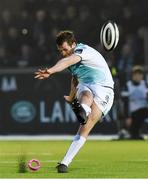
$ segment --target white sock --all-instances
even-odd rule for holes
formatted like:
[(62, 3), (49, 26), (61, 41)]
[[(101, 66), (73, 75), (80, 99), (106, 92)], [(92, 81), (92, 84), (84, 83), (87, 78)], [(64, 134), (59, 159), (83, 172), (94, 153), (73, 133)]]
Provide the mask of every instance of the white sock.
[(86, 140), (86, 138), (82, 136), (78, 135), (76, 135), (66, 154), (64, 158), (61, 162), (61, 163), (66, 165), (67, 166), (71, 163), (73, 159), (80, 149), (84, 144)]
[(88, 105), (84, 104), (81, 104), (84, 109), (86, 113), (86, 117), (87, 116), (91, 113), (91, 109)]

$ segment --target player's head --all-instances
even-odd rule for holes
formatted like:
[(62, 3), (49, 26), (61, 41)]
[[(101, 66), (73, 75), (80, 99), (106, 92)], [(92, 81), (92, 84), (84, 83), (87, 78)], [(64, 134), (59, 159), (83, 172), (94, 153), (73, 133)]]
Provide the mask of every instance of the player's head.
[(72, 31), (64, 30), (66, 31), (61, 31), (57, 34), (56, 38), (56, 42), (58, 49), (62, 55), (62, 56), (66, 57), (70, 55), (74, 52), (74, 48), (76, 47), (76, 40), (73, 32)]
[(137, 65), (133, 67), (132, 72), (132, 80), (138, 83), (139, 82), (143, 79), (144, 75), (144, 71), (142, 66)]

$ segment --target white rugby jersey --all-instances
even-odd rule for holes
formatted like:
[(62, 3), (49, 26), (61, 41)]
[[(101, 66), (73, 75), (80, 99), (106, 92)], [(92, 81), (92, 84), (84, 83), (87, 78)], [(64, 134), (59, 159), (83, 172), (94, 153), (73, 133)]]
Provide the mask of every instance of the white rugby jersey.
[(69, 69), (73, 75), (77, 77), (78, 81), (81, 83), (94, 84), (98, 84), (102, 86), (108, 86), (112, 88), (114, 87), (114, 84), (112, 76), (109, 68), (105, 60), (101, 54), (98, 51), (91, 47), (87, 45), (80, 43), (79, 45), (78, 43), (73, 53), (81, 57), (81, 61), (69, 67)]

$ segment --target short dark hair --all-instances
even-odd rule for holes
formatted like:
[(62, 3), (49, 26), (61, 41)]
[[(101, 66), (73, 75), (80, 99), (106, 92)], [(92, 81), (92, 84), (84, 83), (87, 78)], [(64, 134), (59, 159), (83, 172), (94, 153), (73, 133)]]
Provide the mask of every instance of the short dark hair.
[(144, 72), (144, 71), (143, 67), (139, 65), (135, 65), (132, 69), (132, 74), (134, 74), (138, 73), (143, 74)]
[(56, 43), (59, 47), (60, 46), (65, 42), (66, 42), (70, 45), (71, 45), (75, 42), (76, 44), (76, 40), (73, 32), (68, 30), (63, 30), (65, 31), (61, 31), (57, 34), (56, 39)]

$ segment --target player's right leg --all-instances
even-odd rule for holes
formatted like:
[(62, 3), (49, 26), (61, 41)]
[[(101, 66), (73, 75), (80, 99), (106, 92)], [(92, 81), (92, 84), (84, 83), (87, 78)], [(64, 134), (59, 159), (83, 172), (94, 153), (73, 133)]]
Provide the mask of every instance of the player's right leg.
[[(72, 108), (76, 115), (79, 121), (82, 125), (80, 125), (80, 127), (87, 123), (87, 120), (94, 117), (90, 116), (91, 112), (91, 108), (93, 101), (93, 94), (88, 91), (82, 91), (79, 96), (79, 100), (75, 99), (74, 100), (72, 104)], [(86, 138), (77, 134), (74, 139), (67, 152), (63, 160), (58, 164), (57, 169), (59, 173), (66, 173), (68, 170), (68, 166), (81, 147), (82, 147), (86, 140)]]
[(74, 137), (73, 141), (68, 150), (65, 156), (61, 162), (57, 167), (59, 173), (64, 173), (68, 172), (68, 167), (69, 165), (72, 161), (75, 156), (79, 151), (86, 141), (88, 135), (91, 130), (97, 122), (101, 119), (102, 113), (102, 112), (95, 103), (96, 102), (93, 102), (91, 108), (92, 110), (88, 117), (88, 119), (85, 125), (80, 125), (79, 129), (76, 136)]
[(91, 107), (92, 110), (89, 116), (86, 124), (84, 125), (80, 125), (79, 129), (77, 134), (78, 134), (83, 137), (87, 138), (91, 130), (92, 130), (96, 123), (100, 121), (102, 117), (102, 112), (96, 104), (94, 101)]

